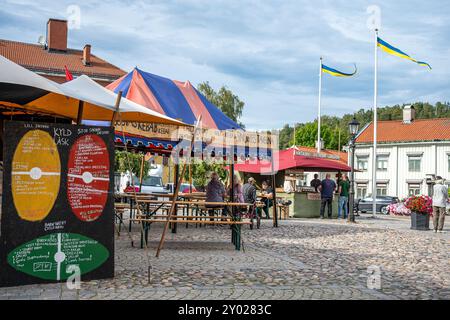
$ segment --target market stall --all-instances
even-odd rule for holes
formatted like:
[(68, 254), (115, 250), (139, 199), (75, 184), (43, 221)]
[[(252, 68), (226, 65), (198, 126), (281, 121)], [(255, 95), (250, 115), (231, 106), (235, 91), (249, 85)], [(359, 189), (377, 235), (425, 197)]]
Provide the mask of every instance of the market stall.
[[(277, 186), (282, 187), (286, 179), (290, 179), (289, 177), (291, 173), (308, 172), (334, 172), (338, 173), (352, 171), (349, 166), (337, 160), (327, 158), (320, 154), (299, 152), (294, 148), (274, 152), (273, 171), (271, 162), (252, 161), (236, 164), (234, 169), (237, 171), (259, 175), (266, 175), (273, 174), (274, 179), (277, 181)], [(292, 201), (292, 207), (295, 217), (302, 218), (314, 218), (319, 217), (321, 198), (320, 194), (312, 187), (302, 187), (289, 194), (284, 195), (286, 198)], [(336, 195), (333, 201), (333, 216), (337, 216), (338, 198)]]

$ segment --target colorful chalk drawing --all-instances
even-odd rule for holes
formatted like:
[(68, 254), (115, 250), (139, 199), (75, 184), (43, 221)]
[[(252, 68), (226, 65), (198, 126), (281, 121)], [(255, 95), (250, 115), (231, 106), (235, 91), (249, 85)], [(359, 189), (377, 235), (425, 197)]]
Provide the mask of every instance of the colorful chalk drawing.
[(60, 157), (55, 143), (49, 133), (41, 130), (31, 130), (22, 137), (14, 153), (12, 161), (12, 180), (11, 184), (13, 201), (19, 216), (23, 219), (29, 221), (40, 221), (47, 217), (53, 207), (59, 192), (60, 184), (61, 168)]
[(107, 248), (95, 240), (79, 234), (71, 233), (55, 233), (40, 237), (21, 245), (9, 253), (7, 258), (8, 264), (19, 271), (38, 278), (49, 280), (65, 280), (72, 274), (67, 272), (68, 265), (78, 265), (82, 275), (98, 268), (108, 259), (109, 255)]
[(68, 167), (67, 195), (69, 203), (73, 212), (80, 220), (88, 222), (98, 219), (101, 215), (104, 209), (108, 196), (110, 177), (110, 168), (109, 153), (106, 145), (102, 138), (96, 135), (89, 134), (78, 138), (71, 148), (69, 156)]

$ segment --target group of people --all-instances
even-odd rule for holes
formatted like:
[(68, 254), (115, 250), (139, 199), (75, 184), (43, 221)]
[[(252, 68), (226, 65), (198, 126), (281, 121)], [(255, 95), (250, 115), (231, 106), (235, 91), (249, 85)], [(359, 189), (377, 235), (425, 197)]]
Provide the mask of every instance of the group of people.
[[(242, 203), (255, 204), (257, 200), (257, 193), (256, 182), (254, 178), (250, 177), (246, 183), (242, 186), (239, 176), (235, 174), (233, 189), (233, 199), (229, 199), (236, 203)], [(211, 179), (206, 188), (206, 202), (224, 202), (227, 196), (231, 195), (231, 186), (227, 190), (221, 180), (220, 182), (219, 176), (215, 171), (211, 175)], [(273, 190), (267, 181), (262, 181), (262, 187), (261, 194), (263, 197), (262, 201), (265, 206), (261, 209), (264, 211), (266, 218), (270, 219), (269, 208), (273, 206)], [(208, 205), (207, 208), (209, 208), (211, 213), (215, 208), (222, 207), (221, 205)], [(258, 210), (257, 214), (262, 214)]]
[(326, 174), (326, 178), (323, 180), (318, 179), (318, 174), (314, 174), (314, 179), (310, 182), (310, 186), (315, 188), (315, 191), (321, 193), (321, 197), (320, 218), (323, 219), (325, 218), (325, 209), (327, 206), (327, 212), (328, 218), (332, 219), (332, 210), (333, 196), (336, 190), (339, 196), (338, 207), (338, 219), (342, 218), (346, 220), (349, 213), (349, 208), (348, 204), (349, 196), (350, 184), (347, 175), (343, 174), (337, 183), (331, 179), (331, 174)]

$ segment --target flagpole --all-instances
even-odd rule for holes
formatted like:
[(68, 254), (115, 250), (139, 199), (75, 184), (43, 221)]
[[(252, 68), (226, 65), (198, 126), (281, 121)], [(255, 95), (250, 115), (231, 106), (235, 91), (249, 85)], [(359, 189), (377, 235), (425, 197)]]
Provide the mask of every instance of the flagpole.
[(321, 151), (321, 104), (322, 84), (322, 57), (320, 57), (320, 61), (319, 78), (319, 90), (318, 109), (318, 133), (317, 148), (317, 152), (320, 153)]
[(373, 200), (372, 211), (373, 217), (376, 218), (376, 205), (377, 191), (376, 187), (377, 183), (376, 178), (377, 168), (377, 112), (378, 78), (378, 29), (375, 29), (375, 43), (374, 78), (374, 96), (373, 119), (374, 128), (373, 135), (373, 144), (372, 167), (372, 202)]

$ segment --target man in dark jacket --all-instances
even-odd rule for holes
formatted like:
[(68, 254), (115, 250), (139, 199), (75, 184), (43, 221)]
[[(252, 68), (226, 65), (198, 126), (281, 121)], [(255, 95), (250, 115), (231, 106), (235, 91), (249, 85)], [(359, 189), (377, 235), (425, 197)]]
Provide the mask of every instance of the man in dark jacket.
[(327, 174), (325, 179), (321, 182), (319, 189), (321, 193), (321, 199), (320, 218), (323, 219), (324, 217), (325, 206), (327, 205), (328, 207), (328, 218), (331, 219), (332, 217), (332, 207), (333, 195), (336, 189), (336, 183), (332, 180), (331, 179), (331, 175)]

